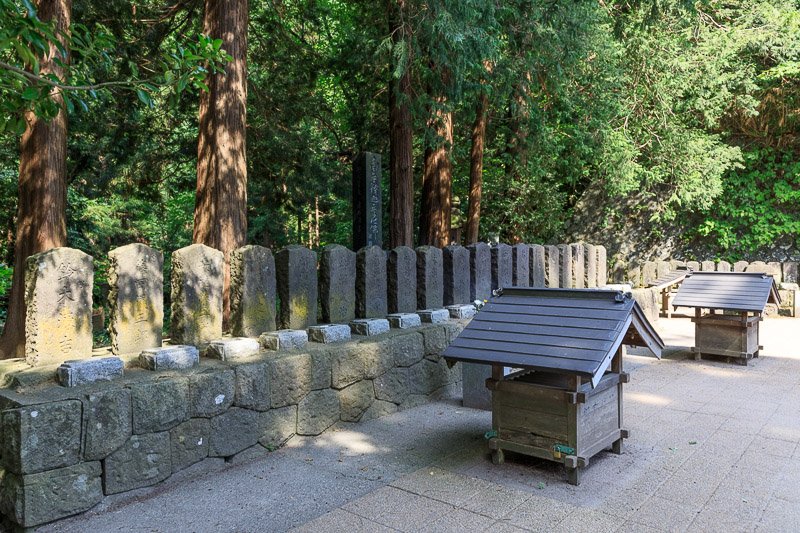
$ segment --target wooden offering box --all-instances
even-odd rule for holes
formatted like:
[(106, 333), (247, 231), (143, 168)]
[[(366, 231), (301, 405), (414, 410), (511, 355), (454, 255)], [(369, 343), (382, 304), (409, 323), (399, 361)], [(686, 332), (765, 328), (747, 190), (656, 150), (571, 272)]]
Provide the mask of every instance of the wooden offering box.
[[(772, 276), (762, 273), (739, 273), (702, 272), (688, 274), (673, 303), (674, 306), (695, 307), (696, 315), (693, 319), (695, 323), (695, 345), (692, 350), (698, 360), (704, 354), (730, 357), (743, 365), (747, 365), (749, 360), (758, 356), (760, 350), (759, 341), (759, 323), (767, 303), (780, 304), (780, 298)], [(703, 314), (703, 309), (709, 309), (708, 313)], [(722, 314), (717, 311), (727, 312)]]
[[(579, 469), (588, 465), (591, 457), (608, 447), (620, 454), (623, 440), (629, 434), (623, 427), (623, 384), (629, 379), (622, 369), (623, 343), (647, 347), (659, 358), (664, 344), (631, 296), (617, 291), (509, 288), (490, 301), (444, 352), (445, 358), (493, 365), (492, 378), (487, 380), (487, 386), (492, 392), (492, 430), (488, 444), (495, 464), (504, 462), (506, 450), (565, 464), (569, 483), (578, 485), (580, 476)], [(504, 366), (521, 369), (504, 377)]]

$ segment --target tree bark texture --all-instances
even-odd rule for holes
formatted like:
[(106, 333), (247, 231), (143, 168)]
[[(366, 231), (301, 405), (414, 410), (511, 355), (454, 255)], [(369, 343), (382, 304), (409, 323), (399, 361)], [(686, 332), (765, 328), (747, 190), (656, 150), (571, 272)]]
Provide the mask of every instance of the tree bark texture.
[[(26, 128), (21, 138), (17, 220), (14, 253), (14, 269), (10, 294), (7, 319), (0, 343), (0, 351), (4, 358), (23, 357), (25, 347), (25, 263), (29, 256), (52, 248), (66, 246), (66, 160), (67, 116), (63, 106), (63, 98), (59, 89), (53, 89), (51, 96), (61, 109), (56, 117), (48, 121), (38, 118), (30, 111), (25, 112)], [(36, 3), (39, 18), (44, 21), (54, 21), (57, 33), (67, 33), (71, 22), (72, 0), (40, 0)], [(59, 52), (51, 45), (49, 55), (40, 61), (40, 75), (45, 76), (52, 74), (63, 80), (64, 69), (53, 60)]]
[(451, 215), (452, 173), (450, 154), (453, 141), (453, 134), (452, 113), (439, 108), (433, 112), (427, 126), (429, 130), (433, 132), (435, 138), (432, 144), (425, 149), (420, 217), (420, 243), (438, 247), (447, 246), (450, 242)]
[(246, 112), (246, 69), (248, 0), (205, 0), (204, 32), (214, 38), (223, 39), (223, 47), (233, 59), (225, 66), (224, 74), (211, 75), (208, 80), (209, 91), (200, 94), (196, 204), (194, 215), (193, 243), (202, 243), (222, 251), (225, 255), (224, 290), (224, 326), (227, 330), (230, 308), (230, 252), (246, 244), (247, 222)]
[[(399, 246), (413, 247), (413, 187), (412, 118), (409, 104), (411, 96), (411, 80), (410, 69), (407, 68), (398, 81), (390, 80), (389, 91), (390, 165), (390, 244), (392, 248)], [(389, 19), (393, 43), (407, 42), (410, 37), (410, 28), (406, 21), (406, 0), (389, 0)]]
[(472, 142), (470, 154), (470, 180), (466, 240), (467, 244), (477, 243), (479, 237), (480, 215), (482, 192), (482, 182), (483, 160), (487, 120), (488, 96), (481, 92), (476, 108), (476, 115), (472, 130)]

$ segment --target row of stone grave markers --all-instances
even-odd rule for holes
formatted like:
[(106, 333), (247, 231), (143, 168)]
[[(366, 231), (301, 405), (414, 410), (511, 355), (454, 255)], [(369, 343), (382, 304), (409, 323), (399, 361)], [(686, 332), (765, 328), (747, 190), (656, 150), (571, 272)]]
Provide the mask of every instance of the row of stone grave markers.
[[(411, 314), (419, 313), (425, 321), (435, 321), (449, 315), (463, 319), (473, 301), (489, 299), (493, 290), (503, 286), (596, 287), (606, 284), (606, 248), (585, 243), (550, 246), (519, 244), (515, 245), (479, 243), (467, 246), (396, 248), (387, 252), (376, 246), (367, 246), (355, 252), (338, 245), (328, 245), (318, 253), (302, 246), (288, 246), (274, 254), (267, 248), (250, 244), (231, 253), (231, 332), (234, 338), (222, 341), (223, 253), (199, 243), (175, 251), (172, 256), (170, 347), (162, 349), (163, 305), (163, 253), (143, 244), (130, 244), (109, 252), (109, 292), (111, 352), (115, 355), (142, 354), (142, 365), (157, 368), (168, 360), (191, 362), (199, 347), (220, 358), (243, 351), (260, 349), (255, 337), (267, 349), (295, 346), (310, 334), (313, 341), (328, 342), (349, 338), (350, 334), (371, 334), (419, 322)], [(57, 248), (29, 257), (26, 274), (26, 361), (33, 366), (89, 358), (93, 349), (91, 325), (93, 267), (92, 258), (77, 249)], [(66, 374), (80, 373), (76, 365), (67, 365)], [(109, 372), (120, 366), (109, 363)]]
[(673, 271), (683, 268), (687, 268), (693, 271), (742, 272), (760, 272), (772, 275), (778, 285), (782, 283), (797, 283), (798, 277), (798, 262), (793, 261), (777, 262), (769, 262), (757, 261), (751, 262), (741, 261), (733, 263), (725, 261), (686, 261), (672, 260), (647, 261), (616, 272), (614, 277), (617, 282), (628, 282), (634, 287), (646, 287), (655, 280)]

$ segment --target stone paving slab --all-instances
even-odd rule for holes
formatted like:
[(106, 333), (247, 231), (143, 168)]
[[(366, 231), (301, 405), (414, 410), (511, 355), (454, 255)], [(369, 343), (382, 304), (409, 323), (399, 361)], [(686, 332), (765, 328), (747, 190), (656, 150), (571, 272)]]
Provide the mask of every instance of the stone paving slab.
[(635, 355), (626, 356), (625, 367), (632, 377), (625, 394), (625, 425), (631, 432), (621, 456), (600, 452), (583, 472), (581, 486), (567, 485), (561, 465), (509, 453), (503, 466), (490, 463), (482, 434), (491, 426), (491, 413), (462, 407), (454, 400), (433, 403), (360, 424), (341, 423), (321, 436), (291, 439), (285, 447), (271, 453), (253, 448), (245, 460), (215, 464), (210, 470), (199, 466), (190, 473), (151, 488), (109, 498), (91, 512), (41, 528), (53, 532), (146, 530), (151, 531), (337, 531), (548, 531), (635, 532), (692, 531), (797, 531), (800, 520), (800, 350), (796, 343), (797, 319), (774, 318), (761, 323), (763, 355), (744, 368), (717, 360), (694, 361), (686, 348), (692, 343), (693, 326), (688, 319), (660, 320), (658, 327), (670, 348), (662, 361)]

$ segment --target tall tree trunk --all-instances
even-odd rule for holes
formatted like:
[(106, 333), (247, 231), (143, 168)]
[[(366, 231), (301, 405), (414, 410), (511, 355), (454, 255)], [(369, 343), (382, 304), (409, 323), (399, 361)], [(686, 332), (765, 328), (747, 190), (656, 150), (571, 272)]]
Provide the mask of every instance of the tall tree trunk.
[[(390, 246), (413, 246), (413, 168), (412, 145), (412, 118), (409, 103), (411, 96), (411, 70), (407, 67), (399, 80), (390, 79), (389, 92), (390, 168)], [(393, 43), (405, 42), (409, 46), (407, 41), (410, 37), (410, 28), (407, 23), (406, 0), (389, 0), (389, 21)]]
[(230, 252), (246, 243), (247, 223), (246, 210), (247, 206), (246, 129), (246, 68), (248, 0), (205, 0), (204, 32), (214, 38), (223, 39), (223, 47), (232, 57), (223, 74), (211, 75), (208, 81), (209, 91), (200, 94), (196, 205), (195, 203), (193, 242), (202, 243), (220, 250), (225, 254), (224, 291), (224, 326), (227, 330), (230, 310), (230, 273), (229, 262)]
[[(14, 252), (14, 269), (8, 309), (8, 316), (0, 343), (0, 351), (5, 359), (24, 356), (25, 342), (25, 319), (26, 311), (24, 299), (26, 259), (31, 255), (66, 244), (66, 160), (67, 116), (63, 106), (63, 98), (59, 90), (53, 89), (51, 96), (61, 109), (56, 117), (49, 121), (38, 118), (31, 111), (25, 112), (26, 129), (21, 138), (18, 195), (18, 206)], [(37, 5), (38, 17), (44, 21), (54, 21), (57, 32), (67, 33), (71, 22), (71, 0), (38, 0)], [(49, 55), (40, 62), (40, 74), (45, 77), (51, 74), (63, 80), (64, 70), (55, 60), (58, 50), (51, 45)], [(70, 57), (61, 58), (66, 65)]]
[(422, 190), (422, 204), (420, 214), (420, 243), (438, 247), (444, 247), (450, 243), (452, 178), (452, 167), (450, 157), (453, 138), (452, 112), (445, 111), (440, 108), (433, 112), (432, 116), (427, 125), (428, 129), (433, 131), (435, 138), (433, 146), (429, 146), (425, 151)]
[(485, 92), (481, 92), (476, 108), (476, 115), (472, 130), (472, 142), (470, 154), (470, 180), (466, 242), (468, 244), (477, 243), (479, 236), (480, 215), (482, 192), (482, 180), (483, 160), (487, 119), (488, 97)]

